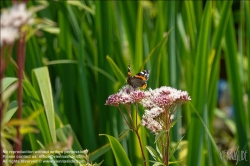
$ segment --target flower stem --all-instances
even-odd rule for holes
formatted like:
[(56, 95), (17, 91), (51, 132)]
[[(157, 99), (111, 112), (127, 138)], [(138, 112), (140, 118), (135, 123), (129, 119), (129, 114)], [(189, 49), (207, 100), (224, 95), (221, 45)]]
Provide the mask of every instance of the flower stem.
[(137, 127), (137, 123), (138, 109), (138, 102), (136, 102), (136, 119), (135, 130), (134, 130), (138, 139), (140, 146), (141, 151), (142, 153), (144, 166), (146, 166), (146, 160), (143, 148), (142, 142), (138, 131), (140, 129)]
[(119, 110), (123, 118), (131, 130), (132, 128), (133, 130), (133, 126), (130, 125), (127, 120), (119, 106), (116, 107), (119, 109)]
[(166, 112), (165, 116), (166, 114), (165, 120), (166, 118), (166, 132), (167, 130), (166, 135), (166, 151), (164, 155), (165, 156), (164, 159), (165, 159), (164, 162), (166, 166), (168, 166), (169, 158), (170, 141), (170, 113), (169, 115), (166, 108)]
[(132, 124), (133, 125), (129, 127), (132, 129), (135, 128), (134, 125), (133, 119), (131, 113), (131, 106), (129, 105), (125, 105), (125, 107), (128, 113), (130, 120)]
[(135, 125), (137, 129), (137, 122), (138, 110), (138, 102), (136, 102), (136, 124)]
[(130, 124), (124, 115), (120, 107), (118, 105), (117, 107), (122, 115), (123, 118), (131, 130), (133, 130), (136, 134), (137, 138), (139, 142), (140, 147), (142, 154), (144, 166), (146, 166), (146, 160), (143, 148), (142, 142), (138, 131), (140, 129), (137, 126), (138, 107), (138, 103), (136, 103), (136, 120), (135, 125), (131, 114), (130, 106), (128, 107), (129, 106), (125, 106), (126, 109), (129, 115), (129, 117), (131, 121), (132, 124)]
[[(25, 36), (26, 36), (25, 32), (23, 32), (21, 37), (19, 38), (17, 48), (17, 54), (18, 72), (18, 106), (17, 115), (17, 119), (20, 120), (22, 119), (22, 99), (23, 91), (22, 87), (23, 77), (24, 65), (25, 59), (26, 45)], [(18, 125), (17, 128), (17, 140), (18, 140), (15, 144), (15, 151), (20, 151), (22, 148), (22, 137), (20, 131), (20, 125)], [(18, 154), (15, 154), (15, 158), (17, 161), (18, 157)]]
[(138, 129), (134, 130), (138, 139), (140, 146), (141, 151), (142, 153), (144, 166), (146, 166), (146, 160), (143, 148), (142, 142), (140, 136), (138, 132)]

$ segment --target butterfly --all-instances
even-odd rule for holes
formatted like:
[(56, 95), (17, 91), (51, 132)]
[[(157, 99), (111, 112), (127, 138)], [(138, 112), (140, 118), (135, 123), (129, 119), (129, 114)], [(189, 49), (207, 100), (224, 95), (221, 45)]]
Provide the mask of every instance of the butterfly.
[(148, 70), (144, 70), (140, 72), (133, 76), (131, 76), (130, 63), (128, 66), (128, 70), (127, 83), (133, 87), (133, 88), (137, 88), (139, 87), (145, 89), (147, 87), (147, 83), (146, 82), (149, 78), (150, 71)]

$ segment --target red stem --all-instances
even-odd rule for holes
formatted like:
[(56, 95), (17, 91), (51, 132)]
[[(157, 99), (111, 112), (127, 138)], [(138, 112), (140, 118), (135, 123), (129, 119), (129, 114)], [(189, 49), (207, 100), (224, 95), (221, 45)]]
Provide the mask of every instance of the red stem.
[(136, 101), (136, 122), (135, 126), (137, 129), (137, 122), (138, 110), (138, 103)]
[(138, 109), (138, 104), (136, 101), (136, 120), (135, 129), (134, 130), (138, 139), (140, 146), (140, 147), (142, 154), (143, 158), (144, 166), (146, 166), (146, 160), (144, 152), (142, 143), (138, 130), (137, 123)]
[[(170, 141), (170, 122), (171, 122), (170, 118), (170, 114), (168, 114), (167, 110), (169, 109), (165, 109), (166, 115), (166, 132), (167, 130), (166, 135), (166, 151), (164, 155), (163, 153), (165, 165), (168, 166), (169, 158)], [(164, 149), (164, 146), (163, 147)]]
[[(18, 106), (17, 115), (17, 119), (22, 119), (22, 92), (23, 94), (22, 87), (23, 73), (24, 69), (25, 55), (26, 46), (25, 39), (25, 33), (24, 31), (21, 35), (20, 39), (18, 40), (17, 51), (17, 55), (18, 73)], [(22, 139), (20, 131), (20, 126), (17, 126), (17, 140), (18, 140), (15, 144), (15, 151), (21, 151), (22, 147)], [(15, 153), (15, 159), (17, 159), (18, 153)]]
[(122, 111), (118, 105), (117, 107), (119, 110), (123, 118), (129, 127), (130, 129), (134, 129), (133, 128), (128, 122)]
[(123, 118), (129, 127), (131, 129), (135, 132), (138, 139), (139, 143), (143, 158), (144, 166), (146, 166), (146, 160), (144, 152), (142, 143), (139, 133), (138, 134), (137, 121), (138, 108), (138, 104), (137, 102), (136, 109), (136, 124), (134, 125), (133, 119), (131, 113), (131, 109), (130, 111), (131, 106), (129, 104), (129, 108), (127, 104), (125, 107), (129, 115), (132, 125), (132, 126), (129, 124), (127, 120), (119, 106), (117, 106), (117, 107), (121, 113), (123, 117)]
[(138, 130), (134, 130), (138, 139), (140, 146), (140, 148), (142, 153), (144, 166), (146, 166), (146, 160), (143, 148), (142, 142), (140, 136), (138, 132)]
[(125, 105), (125, 107), (127, 111), (131, 122), (134, 129), (134, 125), (131, 111), (131, 105)]

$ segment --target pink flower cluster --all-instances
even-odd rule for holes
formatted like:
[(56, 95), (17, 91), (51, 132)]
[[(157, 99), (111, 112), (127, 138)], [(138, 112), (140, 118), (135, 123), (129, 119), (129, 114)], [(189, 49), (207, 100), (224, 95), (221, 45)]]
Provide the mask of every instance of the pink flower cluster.
[(174, 117), (173, 114), (177, 107), (191, 99), (187, 92), (175, 89), (175, 88), (163, 86), (154, 90), (150, 89), (147, 91), (142, 91), (134, 88), (128, 85), (120, 89), (119, 92), (108, 97), (106, 101), (105, 105), (118, 106), (121, 104), (125, 105), (127, 104), (138, 103), (142, 104), (144, 108), (146, 108), (145, 112), (142, 118), (141, 124), (146, 127), (151, 131), (157, 134), (160, 130), (164, 129), (164, 123), (165, 125), (164, 119), (161, 115), (166, 114), (168, 115), (170, 120), (173, 120)]
[(137, 103), (141, 101), (144, 97), (145, 99), (145, 92), (134, 88), (128, 85), (127, 85), (123, 87), (119, 91), (119, 92), (108, 97), (108, 99), (106, 101), (105, 105), (118, 106), (120, 104), (131, 104), (137, 102)]

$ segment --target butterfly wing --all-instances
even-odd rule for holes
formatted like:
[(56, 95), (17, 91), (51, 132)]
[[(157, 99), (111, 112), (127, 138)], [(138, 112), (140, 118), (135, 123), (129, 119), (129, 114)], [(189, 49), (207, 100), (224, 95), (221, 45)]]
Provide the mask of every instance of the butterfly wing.
[(130, 85), (135, 88), (142, 87), (145, 83), (146, 85), (146, 82), (140, 78), (134, 77), (133, 76), (130, 80)]
[(133, 87), (133, 88), (137, 88), (140, 87), (144, 89), (148, 86), (147, 85), (146, 81), (147, 81), (149, 77), (149, 72), (150, 74), (149, 70), (144, 70), (138, 73), (134, 76), (133, 77), (131, 76), (130, 63), (128, 66), (128, 70), (127, 83)]
[(147, 81), (149, 77), (149, 73), (151, 73), (147, 70), (143, 70), (145, 71), (142, 71), (138, 73), (130, 79), (130, 86), (131, 84), (134, 88), (141, 87), (144, 89), (147, 87), (146, 81)]
[(142, 79), (143, 81), (147, 81), (149, 78), (150, 71), (148, 70), (144, 70), (140, 72), (135, 75), (134, 77)]

